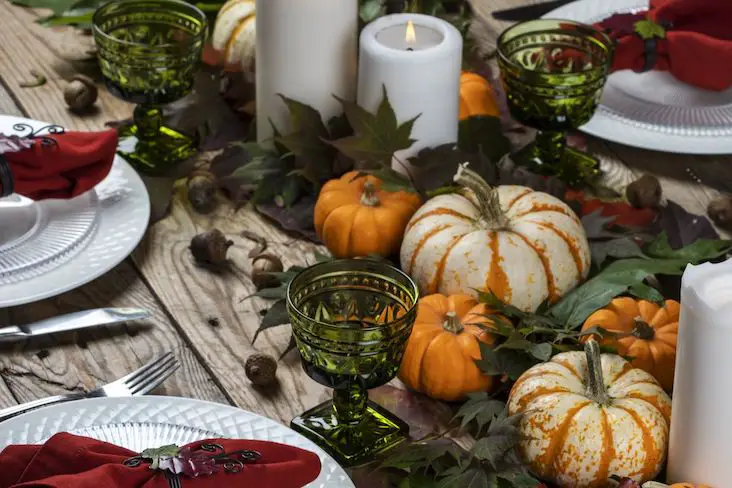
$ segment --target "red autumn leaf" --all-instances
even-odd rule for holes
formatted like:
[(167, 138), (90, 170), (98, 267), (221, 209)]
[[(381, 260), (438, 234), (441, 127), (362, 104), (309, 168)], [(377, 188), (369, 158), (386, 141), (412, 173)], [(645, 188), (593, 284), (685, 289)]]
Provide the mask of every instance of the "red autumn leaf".
[(565, 200), (578, 202), (582, 206), (581, 215), (587, 215), (601, 208), (601, 215), (607, 217), (613, 216), (616, 217), (614, 224), (619, 226), (630, 227), (646, 227), (653, 223), (656, 217), (656, 211), (649, 209), (638, 209), (633, 207), (628, 203), (622, 200), (602, 200), (598, 198), (586, 198), (582, 191), (568, 190), (565, 194)]

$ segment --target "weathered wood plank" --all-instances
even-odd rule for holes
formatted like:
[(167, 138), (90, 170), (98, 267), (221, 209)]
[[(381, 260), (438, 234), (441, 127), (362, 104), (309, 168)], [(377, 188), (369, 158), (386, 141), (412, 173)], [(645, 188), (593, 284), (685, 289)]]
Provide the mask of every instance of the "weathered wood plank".
[[(106, 121), (129, 118), (133, 107), (115, 98), (100, 86), (96, 110), (84, 116), (75, 115), (67, 108), (63, 98), (63, 90), (67, 79), (76, 71), (69, 60), (61, 56), (69, 51), (61, 47), (72, 39), (78, 39), (82, 37), (68, 29), (60, 32), (49, 31), (35, 23), (36, 15), (30, 10), (10, 4), (7, 0), (0, 0), (0, 11), (2, 11), (2, 29), (0, 29), (0, 61), (2, 68), (0, 75), (6, 87), (13, 93), (21, 108), (29, 117), (62, 125), (68, 129), (87, 130), (97, 130), (103, 127)], [(22, 88), (20, 84), (34, 78), (30, 70), (35, 70), (46, 77), (47, 83), (43, 86), (32, 88)], [(79, 52), (76, 47), (72, 52)]]
[[(134, 260), (150, 285), (180, 325), (187, 340), (195, 348), (236, 405), (288, 423), (293, 416), (327, 398), (328, 392), (303, 373), (297, 355), (292, 354), (282, 360), (278, 370), (279, 388), (269, 391), (254, 388), (244, 375), (244, 364), (248, 356), (256, 350), (280, 357), (290, 339), (290, 325), (281, 326), (262, 333), (254, 347), (251, 342), (261, 319), (260, 312), (270, 305), (258, 297), (242, 301), (255, 290), (250, 278), (251, 261), (247, 254), (255, 244), (239, 235), (245, 229), (258, 233), (269, 241), (268, 251), (280, 257), (285, 267), (314, 261), (311, 255), (316, 246), (299, 240), (294, 240), (247, 208), (236, 212), (228, 205), (222, 206), (212, 215), (201, 216), (191, 210), (180, 195), (175, 195), (170, 216), (154, 225), (149, 231), (144, 244), (134, 253)], [(188, 248), (192, 236), (216, 227), (236, 243), (229, 251), (230, 265), (228, 271), (217, 273), (196, 266)]]
[(101, 278), (74, 291), (29, 305), (0, 310), (0, 325), (21, 324), (79, 310), (101, 307), (142, 307), (151, 311), (152, 315), (149, 319), (128, 324), (41, 337), (11, 345), (3, 345), (0, 349), (0, 375), (8, 384), (15, 398), (21, 402), (50, 395), (74, 391), (85, 391), (120, 377), (159, 355), (172, 351), (182, 364), (179, 369), (156, 393), (183, 396), (227, 403), (227, 399), (181, 337), (167, 315), (131, 266), (123, 264)]

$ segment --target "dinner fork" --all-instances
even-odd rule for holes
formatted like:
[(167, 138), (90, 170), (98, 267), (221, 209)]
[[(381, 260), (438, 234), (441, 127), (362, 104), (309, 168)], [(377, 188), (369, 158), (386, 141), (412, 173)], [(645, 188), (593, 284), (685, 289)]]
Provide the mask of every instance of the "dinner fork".
[(86, 398), (139, 396), (144, 395), (159, 385), (173, 373), (179, 366), (179, 362), (172, 353), (168, 352), (129, 374), (117, 380), (85, 393), (72, 393), (44, 398), (0, 410), (0, 422), (34, 409), (44, 406)]

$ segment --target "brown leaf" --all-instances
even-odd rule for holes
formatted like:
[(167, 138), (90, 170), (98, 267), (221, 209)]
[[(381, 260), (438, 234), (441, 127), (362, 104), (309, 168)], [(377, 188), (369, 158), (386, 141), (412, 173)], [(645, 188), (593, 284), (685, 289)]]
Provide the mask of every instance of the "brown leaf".
[(255, 207), (258, 212), (274, 220), (285, 230), (292, 232), (313, 242), (320, 243), (314, 228), (314, 217), (313, 213), (316, 199), (311, 195), (307, 195), (302, 197), (290, 207), (281, 207), (273, 203), (260, 203)]

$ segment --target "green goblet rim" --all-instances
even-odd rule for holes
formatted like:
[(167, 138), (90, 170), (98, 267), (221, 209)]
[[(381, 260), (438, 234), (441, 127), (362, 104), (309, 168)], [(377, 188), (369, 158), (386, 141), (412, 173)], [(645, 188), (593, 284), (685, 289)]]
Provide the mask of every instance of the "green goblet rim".
[[(411, 314), (415, 313), (419, 299), (419, 288), (414, 280), (400, 269), (390, 264), (364, 258), (349, 258), (322, 262), (306, 268), (298, 272), (289, 283), (286, 290), (286, 300), (287, 308), (296, 314), (300, 319), (327, 329), (340, 330), (349, 329), (367, 332), (382, 330), (391, 326), (402, 322)], [(301, 276), (307, 273), (313, 275), (315, 279), (328, 274), (345, 274), (352, 273), (395, 281), (387, 275), (361, 269), (347, 269), (348, 263), (361, 265), (367, 264), (389, 270), (397, 274), (410, 289), (406, 291), (413, 297), (412, 303), (403, 315), (389, 322), (372, 326), (344, 327), (312, 318), (305, 314), (293, 303), (292, 298), (295, 291), (293, 286)], [(332, 267), (336, 268), (343, 266), (342, 271), (324, 272), (317, 272), (320, 268), (327, 269)]]
[[(593, 73), (600, 74), (608, 71), (611, 64), (615, 48), (615, 43), (606, 33), (592, 25), (566, 19), (542, 18), (518, 23), (508, 28), (501, 33), (497, 41), (496, 48), (497, 54), (501, 61), (505, 64), (519, 70), (529, 73), (534, 73), (542, 75), (550, 75), (556, 78), (571, 78), (583, 73)], [(524, 66), (513, 61), (504, 50), (507, 42), (506, 38), (517, 29), (535, 24), (539, 26), (550, 22), (554, 22), (567, 24), (571, 25), (577, 29), (577, 37), (594, 38), (600, 46), (604, 47), (606, 51), (607, 61), (587, 70), (570, 73), (548, 73), (543, 71), (531, 69)], [(538, 28), (533, 31), (528, 31), (524, 34), (538, 34), (552, 32), (557, 32), (557, 28)], [(564, 31), (568, 34), (572, 31)]]
[(187, 42), (178, 42), (156, 45), (155, 49), (163, 50), (172, 48), (179, 49), (197, 44), (205, 41), (208, 35), (208, 19), (205, 13), (200, 9), (192, 4), (182, 0), (110, 0), (97, 8), (92, 17), (92, 28), (94, 35), (103, 38), (108, 41), (122, 46), (135, 47), (149, 47), (148, 43), (123, 40), (110, 35), (100, 27), (101, 20), (100, 19), (101, 15), (105, 14), (105, 9), (111, 6), (119, 6), (125, 4), (144, 4), (152, 1), (163, 4), (175, 5), (189, 10), (192, 15), (197, 17), (196, 20), (201, 22), (201, 28), (199, 32), (191, 36)]

